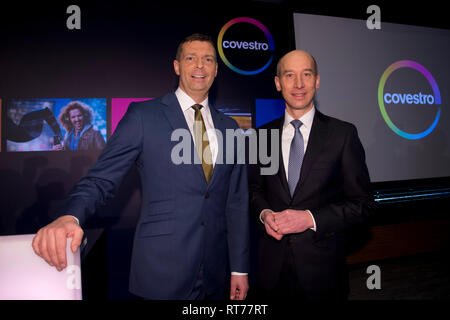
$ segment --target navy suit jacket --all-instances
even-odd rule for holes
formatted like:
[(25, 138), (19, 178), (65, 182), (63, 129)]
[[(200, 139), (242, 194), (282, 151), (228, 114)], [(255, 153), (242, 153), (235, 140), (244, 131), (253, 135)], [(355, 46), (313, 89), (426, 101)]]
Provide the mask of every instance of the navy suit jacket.
[(320, 299), (344, 295), (348, 287), (345, 262), (345, 233), (349, 228), (366, 222), (376, 209), (372, 196), (369, 174), (365, 161), (365, 153), (354, 125), (325, 115), (316, 110), (301, 170), (300, 178), (293, 195), (290, 194), (281, 152), (281, 138), (284, 116), (261, 127), (261, 129), (280, 130), (278, 146), (270, 146), (269, 153), (274, 147), (279, 147), (279, 170), (275, 175), (260, 176), (261, 165), (250, 166), (250, 204), (254, 213), (258, 218), (263, 209), (271, 209), (277, 212), (287, 209), (311, 210), (316, 223), (317, 231), (307, 230), (301, 233), (290, 234), (277, 241), (266, 233), (262, 223), (259, 223), (261, 230), (259, 256), (260, 285), (267, 290), (273, 290), (278, 280), (287, 248), (292, 248), (297, 277), (301, 288), (309, 299)]
[[(217, 160), (210, 183), (206, 182), (201, 164), (174, 164), (171, 159), (172, 148), (181, 141), (171, 141), (171, 133), (178, 128), (189, 129), (175, 94), (171, 93), (150, 101), (132, 103), (102, 152), (97, 162), (88, 173), (71, 191), (63, 207), (62, 213), (75, 215), (82, 225), (97, 208), (116, 193), (123, 177), (133, 163), (138, 167), (142, 186), (142, 199), (141, 212), (136, 229), (133, 248), (130, 277), (130, 292), (151, 299), (186, 299), (192, 290), (202, 263), (204, 271), (203, 282), (208, 293), (227, 289), (230, 271), (248, 272), (248, 189), (246, 167), (242, 164), (224, 164), (227, 152), (223, 150), (223, 161)], [(235, 121), (210, 106), (214, 127), (225, 137), (225, 130), (238, 128)], [(191, 137), (192, 162), (197, 154)], [(235, 146), (234, 154), (236, 159), (238, 153)]]

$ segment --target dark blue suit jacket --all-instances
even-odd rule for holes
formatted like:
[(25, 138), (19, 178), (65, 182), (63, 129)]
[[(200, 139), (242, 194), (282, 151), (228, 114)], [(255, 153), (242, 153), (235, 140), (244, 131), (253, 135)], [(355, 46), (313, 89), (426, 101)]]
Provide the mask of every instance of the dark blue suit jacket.
[[(245, 164), (224, 164), (227, 155), (224, 149), (223, 162), (216, 162), (210, 184), (206, 183), (201, 164), (174, 164), (171, 159), (172, 148), (181, 141), (171, 141), (171, 133), (178, 128), (189, 129), (175, 94), (171, 93), (155, 100), (132, 103), (96, 163), (70, 193), (61, 213), (75, 215), (82, 225), (90, 215), (94, 214), (96, 208), (116, 193), (123, 177), (133, 163), (138, 167), (142, 186), (142, 198), (141, 213), (135, 234), (130, 275), (130, 292), (151, 299), (186, 299), (192, 290), (201, 264), (204, 268), (204, 283), (208, 293), (226, 289), (230, 271), (248, 272), (248, 193), (247, 176)], [(235, 121), (211, 107), (211, 113), (215, 128), (225, 137), (225, 130), (238, 128)], [(194, 145), (190, 137), (191, 152), (196, 156)]]

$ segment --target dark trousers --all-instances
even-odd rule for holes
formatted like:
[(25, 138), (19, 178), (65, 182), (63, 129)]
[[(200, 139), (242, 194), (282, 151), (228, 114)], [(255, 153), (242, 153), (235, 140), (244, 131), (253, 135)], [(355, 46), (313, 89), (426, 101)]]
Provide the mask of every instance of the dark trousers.
[(206, 292), (204, 282), (204, 272), (203, 263), (200, 267), (193, 289), (190, 294), (187, 298), (187, 300), (217, 300), (224, 299), (224, 293), (222, 292), (216, 292), (210, 293)]
[(261, 295), (264, 298), (276, 301), (283, 300), (283, 301), (290, 300), (295, 300), (296, 302), (319, 301), (327, 300), (338, 301), (343, 301), (347, 300), (347, 291), (343, 290), (323, 291), (309, 292), (304, 289), (298, 279), (294, 260), (293, 249), (288, 241), (288, 243), (283, 260), (282, 268), (280, 273), (280, 277), (277, 283), (273, 289), (262, 290)]
[(274, 300), (289, 300), (294, 299), (297, 301), (306, 301), (307, 297), (302, 289), (297, 277), (293, 254), (291, 246), (288, 243), (283, 261), (282, 268), (280, 273), (280, 277), (275, 287), (271, 290), (264, 290), (263, 294), (267, 299)]

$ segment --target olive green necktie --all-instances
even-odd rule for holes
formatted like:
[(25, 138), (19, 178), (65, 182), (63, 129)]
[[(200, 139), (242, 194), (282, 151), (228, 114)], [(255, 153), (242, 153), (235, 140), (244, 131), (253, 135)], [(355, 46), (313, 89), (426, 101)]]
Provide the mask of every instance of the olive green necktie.
[(202, 166), (206, 180), (209, 184), (213, 171), (212, 158), (208, 137), (206, 133), (206, 129), (200, 109), (204, 106), (196, 104), (191, 107), (195, 110), (195, 116), (193, 129), (196, 149), (202, 164)]

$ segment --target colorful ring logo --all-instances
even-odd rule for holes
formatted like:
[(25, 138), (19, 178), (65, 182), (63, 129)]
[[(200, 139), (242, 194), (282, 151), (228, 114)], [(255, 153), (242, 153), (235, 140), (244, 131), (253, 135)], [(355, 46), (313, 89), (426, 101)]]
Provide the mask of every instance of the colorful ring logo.
[(240, 74), (247, 75), (254, 75), (259, 73), (265, 70), (271, 63), (274, 57), (273, 53), (266, 64), (262, 67), (256, 70), (251, 71), (245, 70), (240, 69), (233, 65), (226, 57), (223, 50), (223, 37), (228, 28), (235, 24), (240, 23), (249, 23), (259, 28), (265, 35), (269, 44), (269, 50), (274, 52), (275, 48), (273, 38), (269, 30), (260, 22), (252, 18), (246, 17), (238, 17), (227, 22), (222, 28), (219, 33), (217, 43), (218, 51), (221, 58), (225, 64), (232, 70)]
[(430, 84), (432, 88), (434, 94), (434, 98), (435, 104), (441, 104), (441, 98), (439, 89), (437, 84), (435, 80), (429, 71), (423, 66), (416, 62), (409, 60), (402, 60), (394, 63), (389, 66), (384, 72), (380, 79), (378, 90), (378, 101), (381, 113), (385, 121), (391, 130), (400, 136), (407, 139), (413, 140), (420, 139), (426, 136), (433, 131), (437, 124), (439, 120), (441, 112), (441, 107), (439, 107), (435, 119), (429, 128), (422, 132), (413, 134), (405, 132), (401, 130), (396, 126), (389, 117), (385, 108), (383, 96), (384, 90), (385, 85), (388, 78), (395, 70), (406, 67), (414, 69), (422, 73)]

